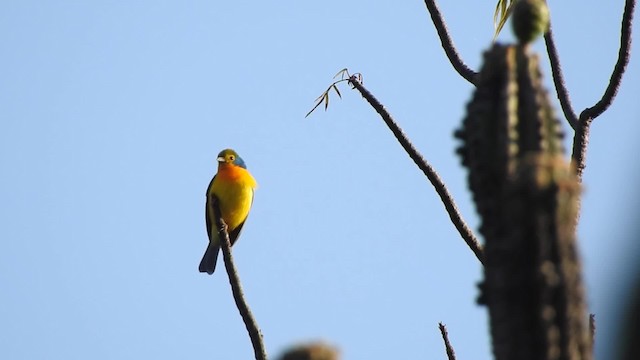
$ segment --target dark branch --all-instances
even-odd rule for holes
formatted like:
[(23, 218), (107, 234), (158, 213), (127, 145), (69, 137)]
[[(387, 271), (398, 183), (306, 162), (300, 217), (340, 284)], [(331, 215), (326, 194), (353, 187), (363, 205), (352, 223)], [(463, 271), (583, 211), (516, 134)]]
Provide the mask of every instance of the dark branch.
[(349, 83), (353, 85), (377, 112), (382, 118), (405, 150), (415, 163), (426, 176), (434, 187), (441, 199), (449, 216), (457, 230), (478, 259), (484, 265), (484, 257), (482, 247), (471, 230), (464, 221), (452, 197), (449, 193), (444, 183), (437, 173), (415, 148), (384, 107), (358, 80), (355, 76), (349, 78)]
[(475, 78), (477, 73), (470, 69), (463, 61), (458, 53), (448, 32), (446, 25), (437, 5), (434, 0), (425, 0), (425, 4), (431, 16), (433, 22), (441, 41), (441, 43), (446, 55), (456, 71), (465, 79), (470, 83), (475, 84)]
[(590, 126), (593, 119), (585, 119), (584, 121), (580, 121), (575, 131), (573, 143), (572, 156), (573, 162), (575, 166), (575, 170), (578, 177), (579, 181), (582, 181), (582, 177), (584, 169), (586, 165), (585, 161), (589, 138)]
[(553, 36), (552, 29), (550, 28), (544, 37), (550, 62), (554, 84), (561, 107), (563, 111), (564, 115), (571, 127), (575, 129), (578, 119), (576, 114), (572, 106), (568, 90), (565, 84), (563, 74)]
[(590, 340), (591, 346), (591, 353), (593, 353), (593, 350), (595, 345), (596, 325), (595, 314), (590, 314), (589, 319), (589, 324), (590, 334), (591, 342)]
[(238, 274), (232, 257), (230, 240), (227, 230), (227, 226), (222, 218), (217, 198), (214, 197), (213, 202), (214, 217), (221, 241), (221, 247), (223, 254), (225, 266), (231, 286), (234, 299), (237, 307), (244, 322), (252, 343), (256, 360), (267, 360), (266, 350), (263, 341), (262, 335), (255, 319), (245, 299)]
[(595, 119), (608, 109), (616, 95), (621, 83), (622, 78), (628, 64), (630, 56), (631, 38), (633, 14), (636, 2), (635, 0), (627, 0), (625, 6), (622, 22), (621, 29), (620, 46), (618, 55), (618, 59), (613, 70), (609, 83), (601, 99), (593, 106), (584, 110), (580, 116), (580, 120), (587, 119)]
[(439, 324), (439, 328), (443, 338), (446, 350), (447, 355), (449, 360), (454, 360), (456, 359), (454, 350), (450, 343), (450, 342), (448, 338), (448, 333), (445, 325), (440, 322)]

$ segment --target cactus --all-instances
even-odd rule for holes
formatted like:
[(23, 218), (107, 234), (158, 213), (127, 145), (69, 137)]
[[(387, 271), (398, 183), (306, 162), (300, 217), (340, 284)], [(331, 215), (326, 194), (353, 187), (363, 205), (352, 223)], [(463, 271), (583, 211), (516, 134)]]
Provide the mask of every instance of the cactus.
[(484, 54), (484, 64), (478, 76), (477, 86), (462, 125), (454, 134), (463, 142), (457, 151), (469, 172), (468, 181), (481, 221), (480, 231), (485, 240), (485, 269), (479, 302), (489, 307), (494, 356), (497, 360), (515, 359), (555, 359), (586, 360), (591, 359), (579, 260), (577, 254), (575, 231), (580, 186), (574, 171), (565, 157), (560, 126), (541, 81), (538, 59), (524, 43), (520, 45), (495, 45)]

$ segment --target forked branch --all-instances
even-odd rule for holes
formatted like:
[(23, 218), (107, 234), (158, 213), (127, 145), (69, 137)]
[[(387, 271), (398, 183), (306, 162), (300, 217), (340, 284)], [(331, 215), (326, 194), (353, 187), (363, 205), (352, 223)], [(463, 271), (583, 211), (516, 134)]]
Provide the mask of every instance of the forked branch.
[(578, 177), (581, 178), (586, 164), (586, 151), (588, 144), (590, 126), (593, 120), (606, 111), (612, 103), (617, 93), (630, 58), (632, 23), (636, 0), (626, 0), (622, 18), (620, 42), (617, 61), (612, 72), (609, 83), (602, 96), (594, 105), (583, 110), (578, 117), (572, 107), (567, 88), (562, 75), (562, 68), (559, 62), (557, 51), (551, 30), (544, 36), (550, 61), (555, 88), (565, 117), (575, 131), (573, 144), (572, 157)]

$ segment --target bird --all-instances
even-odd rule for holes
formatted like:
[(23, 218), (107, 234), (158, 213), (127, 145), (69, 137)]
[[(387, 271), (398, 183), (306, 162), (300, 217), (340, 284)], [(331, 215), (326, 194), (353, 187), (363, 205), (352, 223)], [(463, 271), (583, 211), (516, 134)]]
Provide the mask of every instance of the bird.
[(246, 167), (245, 161), (232, 149), (224, 149), (217, 155), (218, 168), (216, 174), (209, 183), (206, 193), (205, 216), (209, 244), (199, 266), (199, 271), (210, 275), (214, 273), (221, 244), (213, 208), (214, 197), (217, 199), (222, 218), (227, 226), (230, 241), (232, 246), (236, 242), (248, 216), (253, 202), (254, 193), (257, 183)]

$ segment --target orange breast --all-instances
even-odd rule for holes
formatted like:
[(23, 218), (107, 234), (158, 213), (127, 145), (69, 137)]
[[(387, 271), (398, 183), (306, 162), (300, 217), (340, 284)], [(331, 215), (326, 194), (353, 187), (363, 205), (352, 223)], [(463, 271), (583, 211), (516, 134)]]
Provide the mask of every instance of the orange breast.
[(220, 206), (223, 218), (231, 231), (245, 221), (249, 213), (253, 200), (253, 192), (256, 185), (256, 181), (246, 169), (230, 165), (222, 164), (219, 168), (213, 185), (210, 191), (220, 200)]

